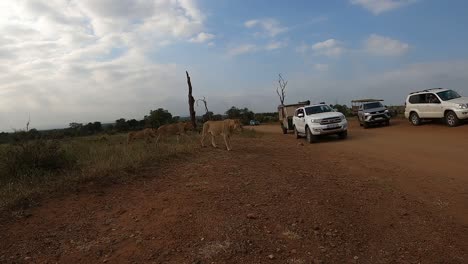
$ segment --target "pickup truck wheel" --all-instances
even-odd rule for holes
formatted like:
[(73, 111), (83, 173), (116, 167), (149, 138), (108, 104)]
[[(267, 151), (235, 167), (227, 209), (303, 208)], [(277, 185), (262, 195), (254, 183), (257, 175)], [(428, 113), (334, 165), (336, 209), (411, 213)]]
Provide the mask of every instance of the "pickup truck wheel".
[(344, 132), (340, 132), (338, 135), (339, 138), (342, 139), (346, 139), (348, 134), (347, 131), (342, 131)]
[(365, 129), (369, 128), (369, 124), (367, 122), (363, 122), (363, 126)]
[(363, 125), (359, 117), (360, 116), (357, 117), (359, 125), (362, 127)]
[(419, 126), (421, 124), (421, 120), (418, 114), (414, 112), (410, 114), (410, 122), (415, 126)]
[(450, 111), (446, 113), (445, 118), (446, 124), (450, 127), (455, 127), (459, 125), (460, 121), (457, 116), (453, 111)]
[(388, 120), (385, 122), (385, 126), (390, 126), (390, 120)]
[(297, 140), (298, 138), (299, 140), (300, 136), (295, 126), (294, 129), (294, 133), (296, 137)]
[(313, 135), (308, 127), (306, 127), (306, 136), (307, 142), (311, 144), (314, 143), (318, 142), (318, 136)]

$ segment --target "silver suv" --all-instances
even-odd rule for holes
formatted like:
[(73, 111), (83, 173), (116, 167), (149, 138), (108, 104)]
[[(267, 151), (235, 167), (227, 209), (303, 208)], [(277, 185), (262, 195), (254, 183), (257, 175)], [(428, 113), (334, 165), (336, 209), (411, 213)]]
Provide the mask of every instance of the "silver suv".
[(374, 124), (383, 124), (387, 126), (390, 125), (390, 114), (387, 108), (378, 101), (373, 102), (367, 102), (360, 105), (358, 111), (358, 118), (360, 125), (365, 127), (363, 128), (368, 128), (369, 125)]
[(414, 92), (408, 95), (405, 105), (405, 116), (415, 126), (420, 125), (422, 120), (429, 119), (444, 119), (447, 125), (451, 127), (459, 126), (461, 120), (468, 119), (468, 97), (462, 97), (456, 92), (452, 90), (443, 88), (435, 88), (416, 92)]

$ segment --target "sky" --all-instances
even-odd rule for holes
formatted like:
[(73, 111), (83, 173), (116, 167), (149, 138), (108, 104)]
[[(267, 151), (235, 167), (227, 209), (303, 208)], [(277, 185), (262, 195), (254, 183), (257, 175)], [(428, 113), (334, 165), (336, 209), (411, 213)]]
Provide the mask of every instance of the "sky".
[[(232, 106), (247, 107), (256, 112), (274, 112), (279, 102), (276, 90), (279, 72), (288, 81), (285, 104), (309, 99), (313, 102), (349, 104), (352, 99), (372, 97), (385, 99), (388, 105), (403, 104), (409, 92), (435, 87), (447, 87), (468, 97), (468, 15), (468, 0), (441, 0), (248, 0), (2, 0), (0, 4), (0, 131), (24, 129), (30, 116), (30, 126), (40, 129), (66, 127), (72, 122), (111, 122), (119, 118), (142, 119), (150, 110), (162, 107), (175, 115), (188, 116), (186, 70), (190, 73), (196, 99), (205, 97), (210, 111), (222, 113)], [(197, 114), (204, 114), (204, 106), (196, 107)]]

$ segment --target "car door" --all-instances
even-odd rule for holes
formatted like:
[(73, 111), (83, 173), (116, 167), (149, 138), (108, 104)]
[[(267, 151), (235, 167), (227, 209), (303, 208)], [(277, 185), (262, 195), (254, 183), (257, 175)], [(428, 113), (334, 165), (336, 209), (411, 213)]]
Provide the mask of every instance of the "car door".
[(296, 121), (295, 123), (297, 131), (301, 133), (305, 133), (305, 113), (303, 108), (299, 108), (298, 110), (297, 108), (295, 115)]
[(418, 101), (419, 99), (417, 106), (418, 114), (420, 118), (430, 118), (430, 110), (428, 101), (429, 93), (423, 93), (418, 95)]
[(427, 115), (428, 118), (442, 118), (443, 116), (443, 111), (440, 98), (433, 93), (429, 93), (427, 96), (427, 103), (426, 107)]

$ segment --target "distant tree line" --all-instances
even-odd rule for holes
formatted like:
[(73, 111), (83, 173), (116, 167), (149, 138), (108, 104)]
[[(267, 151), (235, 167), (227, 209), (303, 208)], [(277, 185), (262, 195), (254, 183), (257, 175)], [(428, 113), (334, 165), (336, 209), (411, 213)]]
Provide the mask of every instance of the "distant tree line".
[[(9, 143), (22, 140), (47, 139), (60, 139), (70, 137), (88, 136), (103, 133), (109, 134), (122, 133), (139, 130), (146, 128), (157, 128), (165, 124), (174, 123), (181, 121), (188, 121), (189, 117), (182, 118), (179, 116), (173, 116), (169, 111), (161, 108), (155, 110), (151, 110), (149, 114), (144, 116), (142, 120), (119, 118), (113, 123), (104, 124), (98, 121), (90, 122), (86, 124), (75, 122), (70, 123), (68, 127), (63, 129), (56, 129), (39, 131), (33, 128), (27, 131), (16, 131), (12, 133), (0, 132), (0, 144), (5, 143)], [(244, 125), (248, 125), (251, 120), (256, 120), (262, 123), (267, 122), (274, 122), (278, 121), (278, 115), (276, 112), (266, 113), (255, 113), (247, 108), (238, 108), (233, 106), (226, 111), (224, 115), (208, 112), (201, 116), (197, 117), (197, 122), (202, 123), (211, 120), (222, 120), (226, 118), (236, 119), (240, 119)]]

